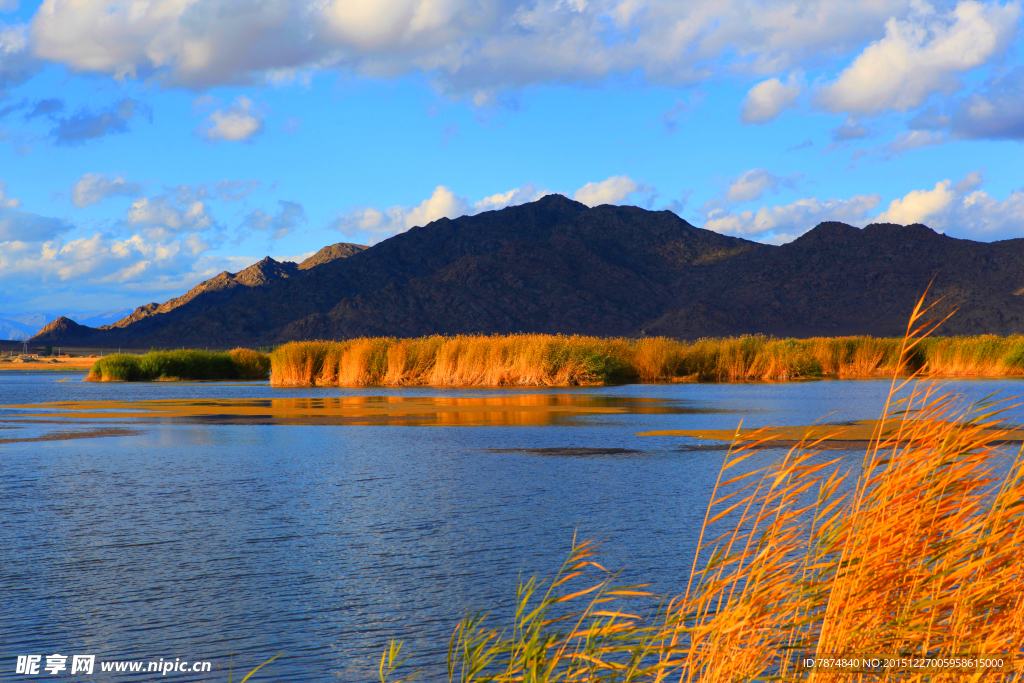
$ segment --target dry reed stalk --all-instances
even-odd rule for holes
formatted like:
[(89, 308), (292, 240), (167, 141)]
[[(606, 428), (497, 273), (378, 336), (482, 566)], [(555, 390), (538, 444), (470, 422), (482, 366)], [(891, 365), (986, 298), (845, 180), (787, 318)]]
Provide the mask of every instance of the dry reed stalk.
[[(666, 338), (624, 339), (558, 335), (520, 334), (512, 335), (430, 337), (414, 339), (366, 338), (343, 341), (292, 342), (279, 347), (272, 355), (274, 385), (302, 385), (557, 386), (633, 381), (650, 382), (695, 379), (701, 381), (771, 381), (826, 377), (849, 378), (891, 374), (899, 367), (901, 340), (864, 337), (773, 339), (760, 335), (682, 342)], [(906, 372), (923, 369), (934, 375), (992, 377), (1024, 374), (1024, 335), (1003, 338), (990, 336), (930, 339), (917, 346), (903, 365)]]
[[(924, 339), (935, 327), (921, 322), (930, 310), (919, 303), (897, 352), (892, 385), (877, 431), (858, 473), (842, 472), (840, 460), (822, 461), (817, 442), (802, 443), (775, 462), (745, 472), (741, 469), (769, 440), (736, 445), (727, 456), (709, 502), (687, 589), (646, 621), (630, 605), (650, 597), (638, 587), (622, 586), (593, 559), (593, 544), (574, 542), (570, 559), (544, 592), (535, 579), (519, 584), (514, 618), (505, 629), (495, 628), (480, 614), (462, 620), (449, 647), (449, 680), (464, 682), (672, 681), (710, 683), (761, 680), (833, 682), (1023, 681), (1024, 667), (1024, 459), (1007, 457), (998, 445), (1001, 413), (1014, 406), (987, 401), (965, 412), (933, 382), (923, 382), (907, 368), (919, 362)], [(1001, 669), (896, 666), (858, 673), (831, 668), (801, 668), (803, 657), (950, 659), (989, 655), (1014, 663)], [(751, 355), (736, 343), (714, 359), (718, 371), (727, 368), (738, 374), (764, 371), (765, 349)], [(821, 361), (835, 363), (840, 350), (848, 359), (857, 348), (829, 348), (816, 354)], [(891, 351), (885, 346), (868, 350), (870, 364)], [(386, 680), (396, 653), (382, 660), (381, 677)], [(883, 439), (881, 424), (898, 427)]]

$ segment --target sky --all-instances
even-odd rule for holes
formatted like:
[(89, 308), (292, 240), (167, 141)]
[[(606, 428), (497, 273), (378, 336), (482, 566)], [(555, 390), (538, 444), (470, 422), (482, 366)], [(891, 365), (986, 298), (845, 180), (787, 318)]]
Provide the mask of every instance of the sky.
[(0, 337), (63, 314), (96, 323), (151, 301), (164, 301), (225, 270), (236, 272), (265, 256), (296, 261), (338, 241), (371, 244), (432, 220), (503, 208), (557, 192), (590, 205), (627, 204), (674, 212), (696, 226), (771, 244), (787, 243), (823, 221), (921, 223), (955, 237), (986, 241), (1024, 237), (1024, 6), (1013, 2), (892, 0), (190, 0), (0, 0)]

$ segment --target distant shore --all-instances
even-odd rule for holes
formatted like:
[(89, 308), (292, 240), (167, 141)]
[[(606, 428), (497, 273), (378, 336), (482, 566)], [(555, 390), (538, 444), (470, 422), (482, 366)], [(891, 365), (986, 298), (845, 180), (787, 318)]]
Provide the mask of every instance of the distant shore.
[(6, 358), (0, 358), (0, 371), (12, 371), (41, 370), (61, 372), (76, 371), (88, 372), (99, 358), (95, 357), (62, 356), (58, 357), (34, 357), (30, 359), (23, 359), (16, 357), (12, 359)]

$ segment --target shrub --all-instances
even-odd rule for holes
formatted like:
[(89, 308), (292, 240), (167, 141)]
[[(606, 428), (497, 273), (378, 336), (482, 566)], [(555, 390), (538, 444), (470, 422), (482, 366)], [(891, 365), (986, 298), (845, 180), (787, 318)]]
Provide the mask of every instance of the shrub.
[(214, 352), (186, 349), (169, 351), (155, 350), (144, 355), (116, 354), (102, 358), (94, 364), (87, 379), (91, 381), (132, 381), (266, 379), (269, 369), (269, 359), (266, 355), (246, 349), (236, 349), (231, 352)]

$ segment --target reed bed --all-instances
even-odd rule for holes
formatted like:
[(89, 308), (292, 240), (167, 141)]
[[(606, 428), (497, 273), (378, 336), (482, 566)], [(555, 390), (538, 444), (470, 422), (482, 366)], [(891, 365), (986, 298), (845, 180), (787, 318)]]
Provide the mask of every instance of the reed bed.
[[(339, 342), (325, 341), (290, 342), (271, 352), (272, 384), (283, 386), (392, 386), (415, 385), (446, 386), (553, 386), (606, 384), (628, 382), (705, 381), (771, 381), (820, 378), (847, 378), (891, 375), (899, 363), (902, 339), (863, 337), (779, 339), (758, 335), (684, 342), (662, 337), (634, 339), (534, 334), (400, 338), (362, 338)], [(924, 339), (902, 363), (906, 372), (922, 371), (933, 375), (985, 377), (1024, 375), (1024, 336), (983, 336)]]
[(194, 350), (151, 351), (145, 355), (115, 354), (100, 359), (94, 363), (86, 381), (152, 381), (199, 380), (267, 379), (270, 369), (270, 360), (267, 355), (249, 349), (237, 348), (229, 352), (213, 352)]
[[(693, 567), (682, 593), (645, 616), (651, 597), (641, 586), (625, 586), (595, 561), (593, 543), (573, 541), (572, 553), (561, 572), (547, 582), (531, 580), (519, 584), (512, 618), (505, 624), (479, 614), (467, 616), (453, 632), (448, 655), (449, 680), (462, 682), (675, 681), (709, 683), (764, 680), (791, 681), (1022, 681), (1024, 667), (1024, 460), (1006, 455), (996, 443), (1005, 404), (985, 403), (962, 411), (957, 400), (930, 383), (894, 382), (880, 421), (896, 420), (900, 428), (869, 445), (860, 469), (843, 471), (840, 460), (825, 461), (812, 442), (803, 442), (774, 463), (751, 468), (752, 455), (766, 443), (737, 444), (727, 456), (708, 506)], [(912, 327), (900, 345), (894, 376), (905, 372), (926, 345), (921, 338), (931, 327)], [(380, 677), (385, 682), (404, 669), (400, 644), (395, 641), (381, 659)], [(808, 660), (845, 659), (847, 664), (807, 668)], [(919, 306), (912, 323), (927, 312)]]

